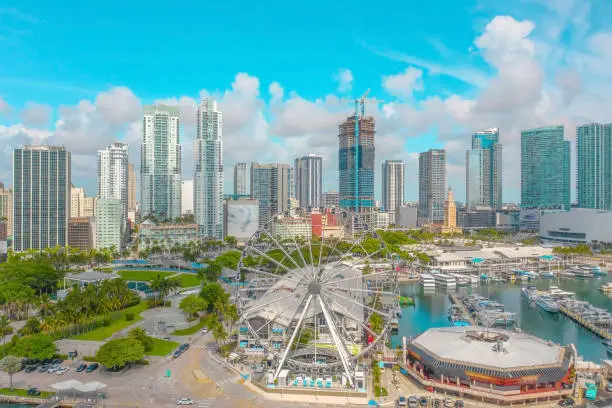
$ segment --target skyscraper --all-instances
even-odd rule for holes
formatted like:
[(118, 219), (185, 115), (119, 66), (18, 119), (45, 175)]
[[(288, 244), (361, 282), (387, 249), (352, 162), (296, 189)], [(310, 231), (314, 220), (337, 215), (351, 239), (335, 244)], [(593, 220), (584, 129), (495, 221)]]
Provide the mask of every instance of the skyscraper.
[(326, 208), (337, 207), (339, 207), (339, 195), (338, 191), (334, 190), (330, 191), (324, 192), (322, 194), (321, 202), (322, 201), (321, 205)]
[(181, 211), (182, 215), (194, 214), (194, 180), (192, 179), (190, 180), (182, 180), (181, 187)]
[(321, 206), (322, 182), (322, 157), (314, 154), (311, 154), (295, 159), (294, 171), (295, 179), (295, 185), (296, 199), (298, 200), (300, 208), (307, 209), (317, 208)]
[(247, 163), (239, 162), (234, 165), (234, 195), (238, 197), (243, 196), (249, 194), (249, 178), (248, 174)]
[(251, 164), (251, 198), (259, 200), (259, 225), (261, 226), (267, 223), (274, 215), (285, 212), (290, 209), (290, 200), (293, 196), (293, 179), (291, 166), (287, 164), (260, 164), (255, 162)]
[[(101, 200), (119, 200), (121, 204), (121, 234), (125, 239), (125, 234), (127, 230), (127, 222), (129, 190), (128, 186), (129, 178), (128, 145), (116, 142), (103, 149), (98, 151), (98, 198)], [(122, 247), (118, 246), (118, 250)], [(101, 230), (104, 227), (100, 226)]]
[(558, 125), (522, 131), (521, 136), (521, 208), (526, 209), (555, 209), (570, 210), (570, 142), (564, 140), (564, 129), (563, 125)]
[(612, 124), (592, 123), (577, 127), (577, 191), (578, 207), (583, 208), (589, 208), (607, 210), (612, 210)]
[(209, 98), (203, 98), (197, 111), (197, 132), (195, 144), (194, 212), (195, 220), (198, 225), (198, 233), (199, 237), (213, 238), (219, 240), (223, 239), (223, 156), (222, 113), (218, 110), (216, 101)]
[(14, 150), (13, 163), (14, 200), (13, 215), (13, 247), (15, 251), (21, 251), (29, 249), (43, 249), (56, 246), (66, 246), (68, 239), (68, 220), (70, 216), (71, 174), (71, 154), (62, 147), (52, 146), (27, 146)]
[(375, 125), (375, 118), (368, 116), (350, 116), (339, 127), (339, 183), (340, 207), (357, 212), (373, 208), (374, 203)]
[(400, 160), (386, 160), (382, 165), (382, 193), (383, 209), (388, 212), (392, 222), (395, 223), (395, 217), (396, 211), (404, 204), (404, 163)]
[(446, 184), (446, 154), (444, 149), (431, 149), (428, 151), (419, 154), (419, 196), (418, 219), (418, 224), (422, 225), (430, 223), (442, 223), (444, 220), (444, 208)]
[(9, 188), (5, 188), (3, 184), (0, 190), (0, 218), (6, 218), (7, 230), (8, 236), (12, 236), (13, 232), (13, 191)]
[(141, 214), (143, 218), (151, 215), (162, 221), (175, 219), (181, 215), (181, 148), (179, 134), (179, 108), (162, 105), (144, 106), (143, 129), (143, 138), (141, 148)]
[(136, 193), (137, 189), (137, 183), (136, 174), (134, 169), (134, 165), (130, 163), (128, 166), (128, 212), (135, 212), (137, 205)]
[(484, 206), (494, 209), (500, 209), (502, 204), (502, 146), (499, 142), (499, 128), (493, 128), (477, 132), (472, 137), (472, 148), (466, 152), (466, 199), (468, 207), (472, 208)]

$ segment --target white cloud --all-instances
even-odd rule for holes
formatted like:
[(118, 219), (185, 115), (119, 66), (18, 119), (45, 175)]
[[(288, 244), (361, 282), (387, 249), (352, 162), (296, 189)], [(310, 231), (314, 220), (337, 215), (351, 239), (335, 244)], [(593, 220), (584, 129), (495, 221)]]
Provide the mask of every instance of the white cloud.
[(140, 100), (133, 94), (131, 90), (125, 87), (115, 87), (103, 92), (99, 93), (95, 100), (95, 105), (97, 112), (106, 123), (110, 125), (121, 125), (125, 123), (139, 120), (141, 115), (141, 109)]
[(346, 93), (352, 91), (352, 85), (354, 78), (352, 73), (350, 69), (343, 68), (333, 75), (334, 80), (338, 82), (338, 86), (337, 90), (341, 93)]
[(284, 90), (282, 86), (277, 82), (272, 82), (269, 86), (268, 91), (271, 96), (270, 103), (270, 104), (274, 104), (277, 102), (282, 101), (282, 100), (284, 96)]
[(411, 99), (415, 90), (423, 90), (422, 75), (422, 70), (412, 67), (408, 67), (402, 72), (395, 75), (383, 76), (383, 81), (382, 86), (388, 93), (396, 97), (407, 100)]
[(30, 126), (37, 126), (44, 127), (48, 126), (51, 120), (51, 116), (53, 108), (50, 106), (45, 104), (41, 104), (34, 102), (28, 102), (25, 106), (21, 113), (21, 117), (24, 124)]
[(9, 112), (10, 114), (11, 108), (11, 107), (0, 95), (0, 116), (8, 115)]

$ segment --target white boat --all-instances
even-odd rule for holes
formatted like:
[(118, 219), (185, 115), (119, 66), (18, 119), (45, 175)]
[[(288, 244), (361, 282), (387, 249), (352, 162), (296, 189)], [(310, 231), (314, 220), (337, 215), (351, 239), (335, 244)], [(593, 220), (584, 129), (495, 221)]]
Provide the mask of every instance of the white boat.
[(543, 309), (544, 310), (551, 313), (555, 313), (559, 312), (559, 305), (557, 301), (551, 297), (546, 295), (541, 295), (536, 297), (535, 301), (536, 305)]
[(593, 277), (593, 272), (590, 267), (577, 267), (572, 269), (573, 275), (577, 278), (585, 279)]
[(532, 301), (538, 296), (538, 291), (536, 287), (534, 286), (526, 286), (528, 287), (523, 287), (521, 290), (523, 296)]
[(605, 293), (611, 293), (612, 291), (612, 282), (607, 282), (609, 283), (606, 283), (600, 287), (600, 291), (604, 292)]
[(436, 284), (434, 277), (431, 275), (422, 273), (419, 280), (420, 284), (425, 288), (435, 288)]
[(551, 286), (550, 285), (549, 290), (546, 294), (548, 296), (558, 301), (559, 300), (565, 300), (572, 299), (575, 297), (575, 293), (562, 290), (559, 287), (555, 286)]
[(439, 273), (433, 275), (435, 282), (436, 286), (447, 287), (456, 287), (457, 283), (455, 276)]
[(456, 273), (452, 273), (448, 275), (455, 277), (457, 286), (466, 286), (471, 284), (471, 279), (467, 275)]

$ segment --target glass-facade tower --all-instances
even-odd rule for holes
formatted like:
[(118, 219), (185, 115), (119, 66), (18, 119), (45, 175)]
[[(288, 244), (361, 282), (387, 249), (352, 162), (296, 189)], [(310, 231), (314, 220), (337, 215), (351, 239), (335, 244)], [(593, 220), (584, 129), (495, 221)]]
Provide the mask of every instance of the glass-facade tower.
[(525, 209), (536, 209), (569, 210), (570, 206), (570, 174), (571, 170), (570, 157), (570, 142), (564, 140), (564, 129), (563, 125), (559, 125), (521, 131), (521, 207)]
[(583, 208), (589, 208), (607, 210), (612, 210), (612, 124), (591, 123), (577, 127), (577, 191), (578, 207)]
[(141, 217), (153, 216), (162, 221), (172, 220), (181, 216), (181, 148), (179, 136), (179, 108), (165, 105), (144, 106), (143, 135), (141, 150)]
[[(121, 235), (125, 241), (127, 229), (128, 196), (129, 192), (128, 185), (128, 144), (114, 143), (105, 149), (98, 151), (98, 199), (119, 200), (121, 204)], [(117, 246), (118, 251), (122, 246)]]
[(295, 159), (294, 170), (296, 199), (298, 200), (300, 208), (306, 209), (310, 210), (321, 206), (322, 183), (322, 157), (314, 154), (308, 154), (308, 155)]
[(223, 125), (222, 114), (217, 108), (217, 103), (210, 98), (203, 98), (197, 112), (197, 134), (195, 145), (194, 210), (195, 220), (198, 225), (198, 235), (203, 238), (211, 238), (219, 240), (223, 238), (223, 141), (222, 131)]
[(339, 185), (340, 207), (358, 212), (374, 208), (375, 144), (375, 122), (373, 117), (365, 116), (350, 116), (339, 127)]
[(473, 208), (483, 206), (495, 209), (501, 208), (502, 202), (502, 146), (499, 142), (499, 128), (493, 128), (474, 133), (472, 137), (472, 148), (466, 152), (466, 200), (469, 208)]
[(62, 147), (50, 146), (26, 146), (14, 150), (13, 161), (13, 191), (14, 195), (13, 212), (13, 250), (20, 251), (31, 249), (37, 249), (41, 250), (49, 247), (66, 246), (68, 241), (68, 222), (70, 215), (71, 183), (71, 154)]
[(285, 164), (267, 164), (251, 163), (251, 180), (250, 184), (251, 198), (259, 200), (259, 225), (262, 226), (268, 223), (273, 216), (284, 212), (290, 209), (290, 200), (293, 196), (293, 177), (291, 165)]
[(418, 218), (418, 224), (423, 225), (431, 223), (444, 223), (444, 205), (446, 198), (446, 152), (442, 149), (432, 149), (426, 152), (420, 153), (419, 158), (419, 195)]

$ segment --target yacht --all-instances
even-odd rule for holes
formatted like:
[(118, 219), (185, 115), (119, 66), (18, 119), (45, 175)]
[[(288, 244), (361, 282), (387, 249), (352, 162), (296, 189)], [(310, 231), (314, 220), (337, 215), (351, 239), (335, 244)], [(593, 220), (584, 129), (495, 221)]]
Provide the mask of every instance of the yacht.
[(435, 288), (436, 283), (434, 277), (431, 275), (422, 273), (420, 276), (420, 284), (425, 288)]
[(457, 283), (456, 278), (453, 276), (445, 274), (439, 273), (433, 275), (436, 286), (447, 287), (456, 287)]
[(536, 297), (535, 301), (536, 305), (543, 309), (544, 310), (551, 313), (555, 313), (559, 312), (559, 305), (555, 299), (549, 296), (545, 295), (541, 295)]
[(572, 299), (575, 297), (575, 293), (562, 290), (559, 287), (555, 286), (551, 286), (550, 285), (549, 290), (546, 294), (547, 296), (551, 297), (555, 300), (559, 301), (560, 300), (567, 300)]
[(593, 272), (590, 267), (578, 267), (571, 270), (576, 278), (578, 278), (585, 279), (593, 277)]
[(544, 272), (540, 275), (544, 278), (555, 278), (556, 276), (554, 272), (550, 271), (545, 271), (547, 272)]
[(601, 269), (601, 267), (599, 266), (594, 266), (593, 268), (592, 266), (592, 271), (595, 276), (607, 276), (608, 274), (609, 273), (605, 270)]

